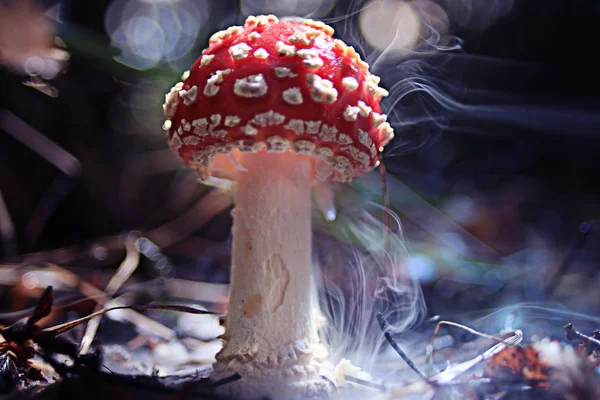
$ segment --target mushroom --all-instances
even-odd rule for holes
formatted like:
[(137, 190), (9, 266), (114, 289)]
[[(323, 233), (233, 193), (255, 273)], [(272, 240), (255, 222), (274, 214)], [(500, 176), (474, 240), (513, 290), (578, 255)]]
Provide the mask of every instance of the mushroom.
[[(222, 378), (238, 373), (242, 378), (233, 384), (244, 388), (244, 398), (287, 392), (307, 393), (328, 386), (320, 376), (326, 351), (320, 342), (313, 312), (317, 306), (311, 261), (311, 191), (317, 186), (317, 192), (332, 195), (322, 187), (333, 181), (346, 181), (372, 170), (379, 162), (379, 153), (393, 136), (393, 131), (380, 109), (380, 99), (388, 93), (378, 86), (379, 77), (372, 75), (353, 48), (332, 37), (333, 29), (321, 22), (310, 20), (279, 20), (273, 15), (246, 18), (245, 26), (235, 26), (215, 34), (209, 39), (209, 46), (167, 95), (164, 110), (168, 119), (165, 123), (171, 149), (203, 180), (213, 176), (234, 181), (232, 265), (230, 294), (223, 348), (217, 357), (214, 375)], [(335, 218), (329, 206), (328, 219)]]

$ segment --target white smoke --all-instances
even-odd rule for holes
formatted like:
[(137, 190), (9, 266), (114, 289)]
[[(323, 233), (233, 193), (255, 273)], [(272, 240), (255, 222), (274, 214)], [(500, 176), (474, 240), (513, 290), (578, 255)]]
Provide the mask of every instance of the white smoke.
[[(355, 202), (338, 193), (338, 217), (334, 223), (316, 222), (317, 230), (323, 231), (323, 224), (328, 224), (327, 233), (316, 233), (316, 246), (321, 279), (318, 283), (321, 312), (326, 316), (327, 324), (321, 333), (323, 341), (327, 344), (333, 363), (347, 357), (356, 365), (366, 370), (370, 369), (384, 340), (376, 319), (376, 313), (381, 312), (390, 320), (395, 331), (402, 332), (419, 322), (425, 312), (425, 304), (418, 281), (411, 276), (405, 265), (408, 254), (398, 217), (392, 212), (373, 202)], [(383, 222), (382, 213), (389, 213), (393, 223), (389, 230)], [(386, 233), (389, 234), (389, 250), (384, 246)]]

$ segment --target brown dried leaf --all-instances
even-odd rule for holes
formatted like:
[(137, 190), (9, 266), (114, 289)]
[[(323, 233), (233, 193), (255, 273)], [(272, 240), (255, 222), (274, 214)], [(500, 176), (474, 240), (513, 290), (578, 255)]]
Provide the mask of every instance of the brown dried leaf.
[(550, 386), (552, 367), (541, 361), (539, 357), (539, 352), (531, 346), (527, 347), (516, 346), (514, 347), (508, 347), (492, 357), (488, 362), (485, 369), (485, 376), (504, 381), (511, 381), (527, 383), (532, 386), (546, 388)]

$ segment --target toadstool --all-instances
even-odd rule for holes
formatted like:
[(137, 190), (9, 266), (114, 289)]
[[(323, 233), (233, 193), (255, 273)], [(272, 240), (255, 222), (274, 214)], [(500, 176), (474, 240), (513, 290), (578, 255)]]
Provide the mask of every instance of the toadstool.
[[(378, 86), (379, 78), (369, 72), (368, 67), (352, 47), (332, 37), (333, 29), (319, 21), (295, 19), (279, 20), (274, 15), (247, 17), (244, 26), (235, 26), (215, 34), (209, 39), (209, 46), (167, 95), (164, 107), (170, 148), (202, 179), (214, 176), (235, 181), (233, 220), (232, 268), (229, 304), (223, 350), (217, 356), (215, 374), (222, 377), (239, 373), (241, 379), (235, 384), (256, 388), (256, 396), (277, 393), (280, 399), (282, 389), (306, 393), (325, 385), (320, 369), (323, 355), (313, 314), (316, 304), (311, 262), (311, 192), (315, 186), (334, 181), (346, 181), (370, 171), (378, 164), (379, 153), (393, 136), (393, 131), (380, 109), (380, 99), (388, 93)], [(254, 396), (246, 391), (245, 398)]]

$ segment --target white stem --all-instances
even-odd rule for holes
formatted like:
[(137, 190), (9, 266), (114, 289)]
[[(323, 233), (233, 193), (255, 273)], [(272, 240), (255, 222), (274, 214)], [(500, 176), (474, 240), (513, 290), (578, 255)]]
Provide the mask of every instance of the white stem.
[(316, 295), (312, 276), (311, 253), (311, 165), (308, 158), (291, 153), (271, 153), (263, 151), (256, 153), (242, 153), (239, 160), (244, 169), (237, 172), (233, 232), (231, 289), (227, 318), (224, 349), (218, 354), (216, 370), (225, 369), (245, 375), (268, 375), (275, 371), (291, 379), (313, 379), (318, 377), (318, 363), (314, 360), (315, 353), (320, 346), (313, 316)]

